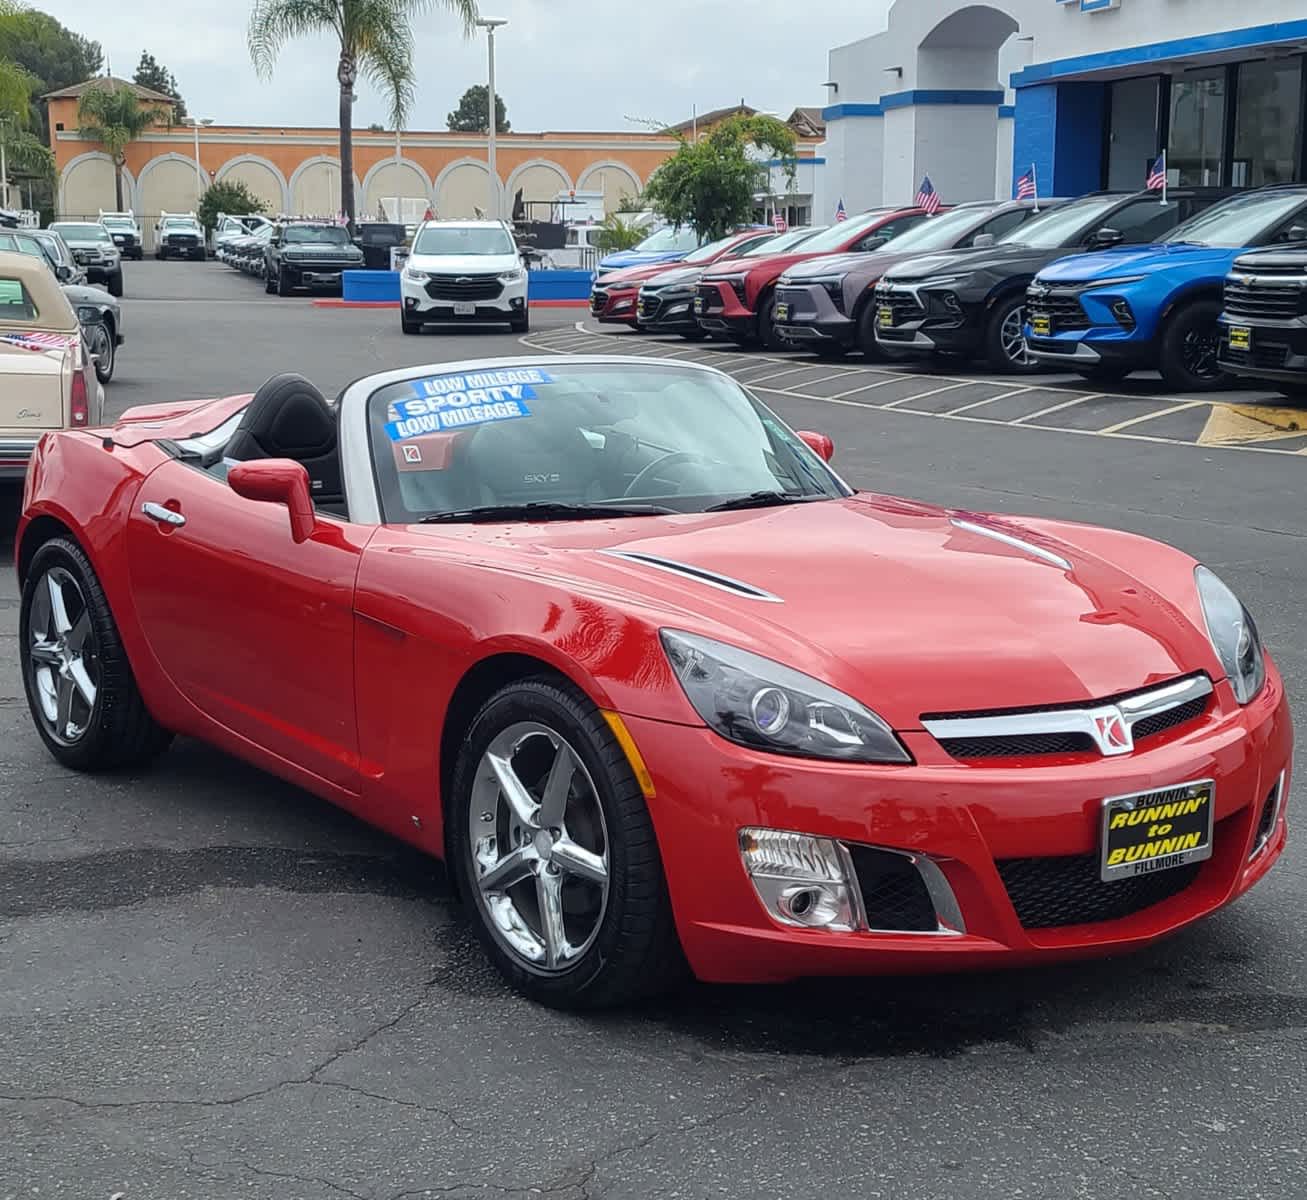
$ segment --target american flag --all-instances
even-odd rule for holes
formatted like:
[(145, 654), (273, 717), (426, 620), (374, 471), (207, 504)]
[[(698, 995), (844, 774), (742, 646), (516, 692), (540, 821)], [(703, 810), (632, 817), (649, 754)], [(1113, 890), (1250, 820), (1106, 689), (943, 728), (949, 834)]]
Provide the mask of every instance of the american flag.
[(916, 206), (924, 210), (931, 215), (935, 214), (941, 207), (940, 198), (927, 174), (922, 181), (915, 202)]
[(1164, 150), (1151, 168), (1147, 177), (1146, 186), (1148, 190), (1164, 190), (1167, 181), (1166, 160), (1166, 154)]
[(1017, 181), (1016, 198), (1020, 200), (1029, 199), (1037, 196), (1037, 190), (1035, 168), (1033, 163), (1030, 170)]
[(836, 223), (842, 222), (847, 219), (847, 215), (842, 197), (836, 209), (835, 218)]
[(774, 228), (777, 233), (782, 233), (786, 232), (788, 227), (786, 219), (784, 215), (780, 210), (776, 210), (774, 214), (773, 223)]
[(42, 351), (67, 348), (73, 339), (70, 335), (38, 331), (15, 333), (0, 335), (0, 341), (25, 349), (36, 351)]

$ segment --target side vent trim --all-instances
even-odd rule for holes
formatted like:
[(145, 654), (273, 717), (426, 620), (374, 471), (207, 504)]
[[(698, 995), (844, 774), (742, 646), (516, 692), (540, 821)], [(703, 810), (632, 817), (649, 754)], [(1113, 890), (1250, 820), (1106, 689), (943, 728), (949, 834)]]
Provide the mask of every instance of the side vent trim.
[(635, 551), (615, 550), (602, 550), (600, 553), (654, 569), (664, 571), (681, 577), (743, 598), (770, 603), (783, 603), (782, 598), (756, 586), (710, 570), (677, 561)]

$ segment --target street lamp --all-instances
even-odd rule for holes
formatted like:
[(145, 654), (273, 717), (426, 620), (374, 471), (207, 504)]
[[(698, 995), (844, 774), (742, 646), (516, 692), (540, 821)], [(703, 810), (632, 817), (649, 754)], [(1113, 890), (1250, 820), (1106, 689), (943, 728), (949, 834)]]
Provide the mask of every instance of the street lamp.
[(183, 123), (192, 126), (194, 134), (194, 153), (197, 177), (197, 207), (201, 200), (206, 183), (200, 158), (199, 131), (201, 127), (207, 127), (213, 124), (213, 119), (202, 119), (189, 116), (182, 118)]
[(488, 193), (489, 200), (488, 209), (497, 220), (501, 215), (496, 164), (497, 107), (495, 80), (495, 29), (508, 23), (506, 18), (482, 17), (476, 20), (476, 26), (486, 29), (488, 42)]

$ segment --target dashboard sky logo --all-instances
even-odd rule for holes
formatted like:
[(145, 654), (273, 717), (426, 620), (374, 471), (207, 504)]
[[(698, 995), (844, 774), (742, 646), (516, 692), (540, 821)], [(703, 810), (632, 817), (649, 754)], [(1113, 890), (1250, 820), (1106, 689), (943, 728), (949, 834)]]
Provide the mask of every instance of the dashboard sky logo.
[(1077, 8), (1083, 12), (1096, 12), (1119, 9), (1121, 0), (1055, 0), (1060, 5)]

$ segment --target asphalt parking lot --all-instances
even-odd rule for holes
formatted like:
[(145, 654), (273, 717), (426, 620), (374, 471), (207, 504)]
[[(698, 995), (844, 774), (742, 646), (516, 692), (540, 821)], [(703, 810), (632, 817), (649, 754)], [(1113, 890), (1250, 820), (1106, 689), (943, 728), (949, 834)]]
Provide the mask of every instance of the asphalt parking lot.
[[(1141, 954), (1086, 965), (945, 979), (826, 982), (771, 988), (693, 988), (645, 1010), (581, 1017), (540, 1010), (507, 991), (484, 964), (438, 867), (314, 799), (193, 742), (176, 745), (148, 774), (84, 779), (53, 766), (31, 728), (18, 670), (16, 581), (0, 575), (0, 1078), (0, 1200), (34, 1196), (76, 1200), (326, 1200), (331, 1197), (777, 1198), (850, 1197), (907, 1200), (1299, 1197), (1304, 1193), (1307, 1048), (1307, 929), (1300, 917), (1306, 862), (1297, 839), (1263, 885), (1219, 916)], [(958, 506), (1093, 521), (1172, 541), (1207, 562), (1240, 592), (1285, 674), (1298, 713), (1307, 712), (1307, 416), (1250, 393), (1177, 403), (1146, 379), (1105, 397), (1069, 380), (924, 375), (757, 355), (597, 331), (576, 310), (534, 310), (529, 347), (507, 333), (402, 337), (394, 311), (329, 309), (265, 296), (260, 285), (218, 264), (128, 263), (126, 341), (107, 397), (111, 415), (134, 403), (253, 390), (275, 370), (302, 370), (331, 395), (351, 378), (393, 364), (524, 353), (625, 352), (712, 360), (747, 381), (793, 425), (831, 434), (838, 468), (852, 484)], [(7, 561), (16, 495), (8, 492), (0, 522)]]

